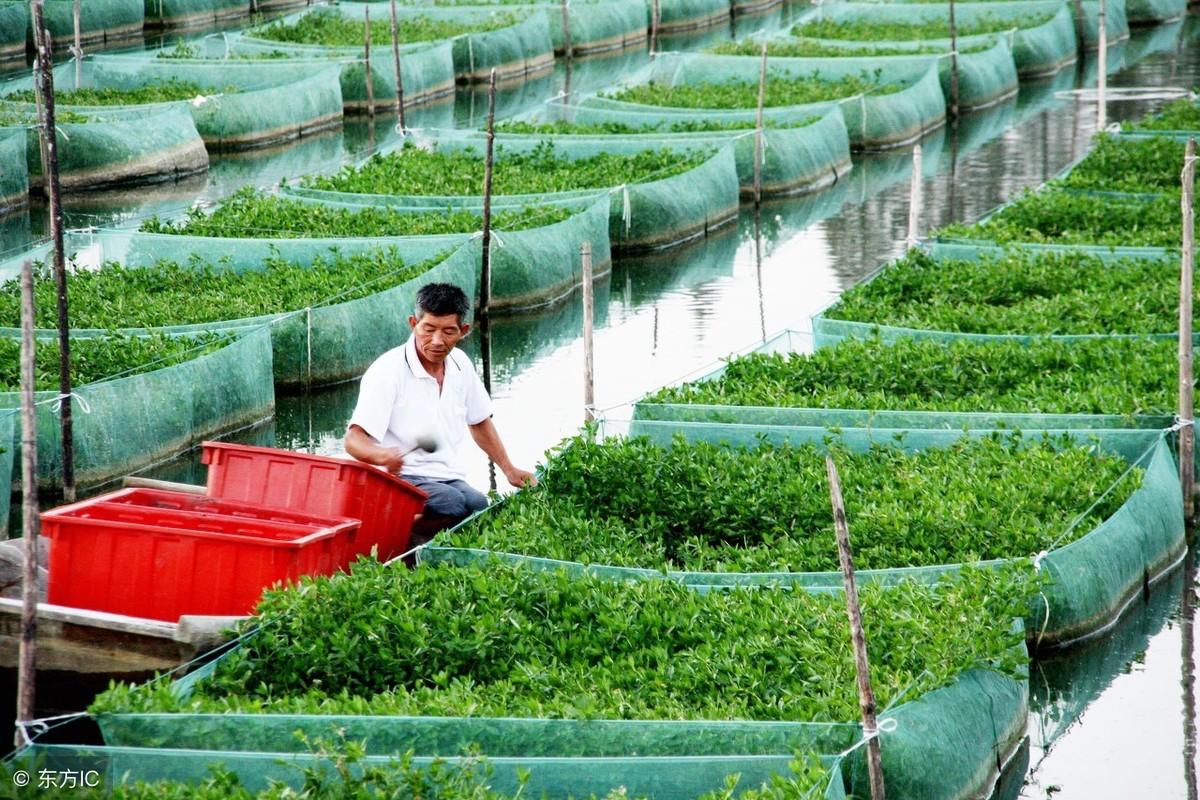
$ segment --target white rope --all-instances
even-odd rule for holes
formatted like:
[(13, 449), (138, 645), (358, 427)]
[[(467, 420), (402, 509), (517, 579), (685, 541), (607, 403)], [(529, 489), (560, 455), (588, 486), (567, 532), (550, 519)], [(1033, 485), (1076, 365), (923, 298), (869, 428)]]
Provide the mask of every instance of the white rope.
[(1171, 427), (1167, 429), (1167, 432), (1177, 432), (1186, 427), (1195, 427), (1195, 421), (1191, 419), (1187, 420), (1183, 420), (1177, 416), (1175, 422)]
[(872, 731), (864, 730), (862, 738), (845, 750), (837, 754), (836, 758), (844, 758), (872, 740), (879, 737), (883, 733), (887, 733), (894, 732), (898, 727), (898, 721), (894, 718), (890, 717), (878, 721), (878, 725), (876, 729)]
[(305, 310), (306, 316), (306, 339), (307, 361), (307, 384), (311, 386), (312, 378), (312, 306), (307, 306)]
[(54, 397), (39, 401), (34, 405), (51, 405), (51, 412), (56, 414), (60, 413), (63, 401), (68, 397), (74, 398), (78, 403), (81, 410), (86, 414), (91, 414), (91, 407), (87, 400), (81, 395), (75, 392), (71, 392), (66, 394), (59, 394)]
[(621, 188), (623, 196), (622, 216), (624, 225), (625, 233), (629, 234), (631, 227), (631, 204), (629, 192), (627, 184), (622, 184)]

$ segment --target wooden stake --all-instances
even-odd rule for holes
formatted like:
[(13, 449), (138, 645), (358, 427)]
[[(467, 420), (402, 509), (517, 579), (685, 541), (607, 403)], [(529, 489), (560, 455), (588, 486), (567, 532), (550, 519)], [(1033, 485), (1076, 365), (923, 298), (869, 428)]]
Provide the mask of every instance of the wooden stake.
[(564, 47), (564, 55), (568, 61), (573, 60), (573, 46), (570, 26), (569, 13), (569, 0), (562, 0), (561, 5), (561, 9), (563, 25)]
[(906, 241), (909, 248), (915, 247), (919, 240), (919, 220), (921, 211), (922, 199), (922, 151), (921, 144), (914, 145), (913, 156), (912, 173), (910, 187), (910, 201), (907, 237)]
[(1106, 19), (1106, 0), (1099, 0), (1098, 7), (1098, 64), (1097, 87), (1097, 120), (1098, 130), (1103, 130), (1106, 126), (1106, 97), (1107, 75), (1107, 42)]
[(756, 120), (753, 181), (754, 187), (754, 201), (756, 209), (760, 206), (762, 193), (761, 176), (764, 147), (764, 124), (763, 120), (766, 82), (767, 78), (767, 43), (763, 42), (761, 50), (760, 76), (758, 90)]
[(395, 68), (396, 94), (395, 102), (399, 128), (402, 134), (406, 130), (404, 106), (404, 94), (398, 30), (397, 5), (396, 0), (390, 0), (392, 50)]
[(486, 132), (485, 165), (482, 218), (482, 260), (480, 290), (480, 314), (487, 315), (490, 306), (491, 274), (490, 246), (491, 242), (491, 203), (494, 155), (494, 127), (496, 88), (496, 69), (492, 68), (489, 77), (488, 104)]
[(1195, 635), (1194, 628), (1196, 567), (1190, 562), (1185, 568), (1181, 603), (1180, 628), (1182, 671), (1184, 738), (1184, 772), (1187, 800), (1200, 800), (1200, 792), (1197, 785), (1196, 762), (1197, 747), (1195, 680), (1196, 667), (1195, 658)]
[(652, 13), (650, 34), (649, 53), (652, 58), (656, 55), (657, 47), (658, 31), (660, 23), (661, 8), (660, 7), (660, 0), (652, 0)]
[[(20, 356), (23, 525), (25, 552), (23, 575), (23, 601), (18, 661), (17, 723), (27, 723), (34, 718), (35, 704), (37, 608), (38, 596), (38, 540), (40, 525), (38, 509), (37, 456), (37, 428), (34, 403), (35, 359), (33, 285), (33, 270), (31, 261), (24, 261), (21, 275), (21, 321), (22, 335)], [(15, 739), (18, 746), (23, 744), (20, 728)]]
[(955, 0), (949, 0), (949, 29), (951, 41), (950, 109), (952, 117), (957, 118), (959, 114), (959, 85), (958, 62), (956, 16)]
[(885, 793), (876, 712), (876, 703), (870, 680), (867, 648), (853, 566), (848, 527), (837, 468), (831, 456), (825, 456), (829, 487), (853, 646), (864, 735), (870, 737), (867, 743), (867, 760), (872, 800), (885, 800)]
[(38, 0), (31, 5), (37, 54), (36, 95), (40, 102), (40, 124), (39, 137), (44, 186), (49, 204), (51, 235), (53, 242), (53, 269), (57, 293), (57, 315), (60, 353), (59, 368), (61, 404), (62, 479), (64, 498), (67, 502), (74, 502), (76, 494), (74, 471), (70, 335), (63, 230), (63, 218), (56, 135), (56, 121), (52, 44), (51, 36), (45, 25), (43, 1)]
[(595, 401), (594, 392), (594, 304), (592, 247), (590, 242), (586, 241), (581, 245), (582, 273), (583, 334), (584, 360), (584, 395), (585, 421), (590, 422), (594, 420), (594, 410)]
[(81, 0), (74, 0), (73, 7), (74, 45), (72, 49), (72, 53), (76, 61), (75, 70), (75, 88), (79, 90), (81, 82), (81, 64), (83, 56), (83, 52), (81, 40)]
[(1179, 432), (1179, 465), (1185, 514), (1189, 519), (1194, 513), (1194, 455), (1195, 433), (1193, 425), (1194, 414), (1193, 354), (1192, 341), (1193, 319), (1194, 229), (1193, 201), (1195, 178), (1196, 139), (1189, 139), (1185, 149), (1185, 162), (1182, 174), (1182, 197), (1181, 201), (1182, 221), (1181, 271), (1179, 309), (1179, 419), (1183, 426)]
[(364, 5), (364, 53), (366, 85), (368, 109), (368, 115), (372, 122), (375, 115), (375, 109), (372, 68), (371, 63), (371, 39), (369, 5)]

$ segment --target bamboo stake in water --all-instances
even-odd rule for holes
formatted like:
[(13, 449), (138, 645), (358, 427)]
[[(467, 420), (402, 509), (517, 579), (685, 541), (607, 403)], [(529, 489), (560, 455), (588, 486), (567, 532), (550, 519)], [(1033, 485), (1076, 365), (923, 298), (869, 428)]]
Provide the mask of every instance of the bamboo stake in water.
[(76, 61), (75, 68), (75, 88), (79, 90), (81, 82), (81, 64), (83, 56), (83, 52), (81, 38), (81, 0), (74, 0), (73, 8), (74, 42), (72, 53)]
[(656, 53), (657, 49), (658, 32), (660, 21), (660, 16), (661, 12), (660, 5), (660, 0), (652, 0), (652, 11), (650, 35), (649, 53), (652, 58)]
[(919, 240), (919, 224), (922, 202), (922, 150), (921, 145), (914, 145), (911, 181), (910, 186), (910, 203), (906, 243), (909, 248), (915, 247)]
[(762, 188), (761, 183), (761, 175), (764, 147), (763, 114), (767, 73), (767, 42), (762, 42), (761, 57), (756, 116), (755, 142), (753, 180), (755, 208), (761, 205)]
[(406, 129), (404, 106), (404, 94), (400, 53), (397, 12), (397, 0), (390, 0), (392, 53), (395, 67), (396, 95), (396, 110), (400, 132), (403, 133)]
[(1097, 87), (1097, 120), (1098, 130), (1103, 130), (1106, 126), (1107, 49), (1106, 12), (1106, 0), (1099, 0), (1098, 7), (1098, 64)]
[(569, 61), (573, 59), (573, 46), (570, 26), (569, 13), (569, 0), (562, 0), (561, 5), (561, 9), (563, 25), (564, 49), (565, 58)]
[(866, 642), (850, 546), (848, 526), (837, 468), (831, 456), (826, 456), (826, 466), (838, 548), (848, 612), (863, 725), (864, 736), (869, 737), (867, 743), (867, 761), (872, 800), (884, 800), (885, 796), (875, 699), (870, 679)]
[(582, 274), (583, 332), (584, 364), (584, 395), (585, 421), (590, 422), (594, 420), (594, 303), (593, 280), (592, 247), (590, 241), (585, 241), (581, 246)]
[[(37, 488), (37, 430), (34, 403), (35, 365), (33, 270), (31, 261), (24, 261), (21, 274), (21, 324), (22, 334), (20, 360), (23, 526), (25, 553), (22, 594), (23, 600), (18, 660), (17, 723), (27, 723), (35, 717), (35, 703), (37, 608), (38, 541), (40, 524)], [(16, 745), (23, 744), (20, 728), (17, 733)]]
[(959, 115), (959, 83), (957, 37), (955, 5), (955, 0), (949, 0), (949, 29), (951, 41), (950, 104), (951, 116), (957, 119)]
[[(371, 61), (371, 39), (369, 5), (364, 5), (364, 54), (365, 72), (368, 113), (369, 118), (373, 122), (375, 111), (373, 80)], [(373, 132), (373, 124), (370, 128)]]
[(487, 116), (482, 218), (482, 261), (480, 291), (480, 315), (487, 315), (489, 310), (491, 287), (491, 261), (490, 256), (491, 234), (491, 207), (494, 155), (494, 127), (496, 88), (496, 71), (494, 67), (490, 72), (489, 80)]
[(44, 186), (48, 198), (51, 234), (53, 242), (53, 267), (57, 296), (57, 315), (59, 347), (60, 430), (62, 446), (62, 479), (64, 498), (67, 502), (74, 502), (76, 492), (74, 471), (71, 363), (67, 289), (63, 232), (63, 218), (56, 134), (56, 116), (52, 44), (51, 36), (45, 24), (43, 1), (32, 3), (32, 18), (37, 54), (36, 96), (39, 102), (40, 127), (39, 137)]
[(1193, 201), (1195, 178), (1196, 139), (1190, 137), (1185, 149), (1185, 161), (1182, 173), (1182, 197), (1181, 201), (1182, 225), (1181, 270), (1179, 310), (1179, 416), (1182, 426), (1179, 432), (1179, 464), (1185, 514), (1189, 518), (1194, 514), (1194, 453), (1195, 435), (1193, 423), (1194, 417), (1193, 354), (1192, 342), (1193, 316), (1194, 227)]

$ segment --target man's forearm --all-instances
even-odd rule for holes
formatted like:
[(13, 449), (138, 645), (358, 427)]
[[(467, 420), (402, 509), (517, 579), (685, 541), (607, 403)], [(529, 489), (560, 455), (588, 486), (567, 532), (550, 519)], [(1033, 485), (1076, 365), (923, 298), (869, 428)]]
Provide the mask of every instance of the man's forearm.
[(507, 473), (514, 467), (501, 440), (498, 432), (491, 418), (487, 418), (482, 422), (469, 426), (472, 437), (481, 450), (503, 471)]

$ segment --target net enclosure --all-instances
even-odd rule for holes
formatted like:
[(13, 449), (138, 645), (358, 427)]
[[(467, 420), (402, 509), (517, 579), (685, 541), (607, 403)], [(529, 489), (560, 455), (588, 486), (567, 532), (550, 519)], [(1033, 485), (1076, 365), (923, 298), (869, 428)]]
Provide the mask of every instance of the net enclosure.
[(246, 16), (251, 12), (250, 5), (242, 0), (145, 0), (145, 26), (146, 30), (161, 29), (172, 29), (207, 26)]
[(0, 128), (0, 162), (6, 165), (4, 170), (0, 174), (0, 216), (15, 209), (24, 207), (28, 204), (29, 176), (26, 147), (26, 132), (20, 128)]
[[(80, 20), (81, 40), (83, 44), (109, 44), (141, 36), (145, 18), (144, 0), (89, 0), (80, 4)], [(46, 26), (51, 35), (53, 48), (57, 52), (66, 52), (67, 46), (74, 43), (74, 0), (45, 0), (44, 11)]]
[[(880, 150), (904, 145), (945, 124), (946, 102), (942, 91), (936, 57), (925, 56), (891, 63), (886, 74), (873, 57), (823, 58), (776, 58), (768, 60), (768, 87), (776, 79), (782, 82), (800, 81), (831, 84), (820, 103), (836, 101), (841, 107), (853, 150)], [(599, 97), (586, 103), (684, 118), (718, 108), (740, 111), (746, 119), (754, 119), (761, 62), (760, 57), (668, 53), (658, 56), (651, 65), (609, 93), (618, 97)], [(679, 86), (691, 101), (686, 105), (651, 104), (629, 100), (639, 86), (648, 86), (660, 93)], [(804, 104), (786, 107), (769, 105), (764, 109), (764, 119), (774, 119), (777, 114), (794, 118)], [(727, 92), (733, 95), (719, 106), (716, 97)], [(840, 89), (851, 86), (864, 88)]]

